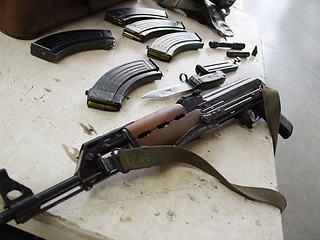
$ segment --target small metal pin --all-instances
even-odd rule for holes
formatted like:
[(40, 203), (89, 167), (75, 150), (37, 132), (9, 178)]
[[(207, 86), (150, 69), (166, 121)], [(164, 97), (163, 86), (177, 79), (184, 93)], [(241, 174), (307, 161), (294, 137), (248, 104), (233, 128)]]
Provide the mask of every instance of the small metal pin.
[(229, 57), (235, 57), (246, 58), (250, 56), (250, 52), (238, 51), (227, 51), (226, 55)]
[(255, 57), (257, 54), (258, 53), (257, 46), (255, 46), (251, 54), (251, 55)]

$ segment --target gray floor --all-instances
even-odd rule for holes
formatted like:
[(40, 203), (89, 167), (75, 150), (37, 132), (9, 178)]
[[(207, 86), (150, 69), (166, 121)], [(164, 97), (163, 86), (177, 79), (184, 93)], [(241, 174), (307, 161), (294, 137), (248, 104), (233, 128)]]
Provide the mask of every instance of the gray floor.
[(319, 138), (320, 103), (319, 105), (320, 86), (320, 0), (283, 0), (279, 1), (267, 0), (244, 0), (244, 10), (259, 19), (262, 40), (267, 84), (271, 87), (279, 90), (282, 104), (282, 111), (292, 122), (294, 126), (294, 135), (288, 140), (280, 140), (276, 156), (276, 165), (279, 189), (287, 197), (288, 205), (282, 216), (284, 235), (285, 240), (303, 239), (308, 240), (320, 240), (320, 162), (319, 155), (320, 151)]

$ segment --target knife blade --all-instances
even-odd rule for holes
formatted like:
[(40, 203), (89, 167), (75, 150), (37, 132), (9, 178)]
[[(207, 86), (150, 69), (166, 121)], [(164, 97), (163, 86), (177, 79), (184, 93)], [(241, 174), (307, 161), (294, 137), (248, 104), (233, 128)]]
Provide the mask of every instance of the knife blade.
[(155, 90), (147, 93), (140, 98), (145, 99), (158, 99), (170, 97), (175, 95), (181, 93), (192, 90), (197, 90), (195, 89), (203, 90), (210, 89), (218, 86), (224, 83), (226, 76), (222, 71), (217, 71), (198, 77), (192, 76), (188, 78), (187, 74), (181, 73), (179, 77), (179, 78), (181, 82), (182, 83), (178, 84), (160, 89)]

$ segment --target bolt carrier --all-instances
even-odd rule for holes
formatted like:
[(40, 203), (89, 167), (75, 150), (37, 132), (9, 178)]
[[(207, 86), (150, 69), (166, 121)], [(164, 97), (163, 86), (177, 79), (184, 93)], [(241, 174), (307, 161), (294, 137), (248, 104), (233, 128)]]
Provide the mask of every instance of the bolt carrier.
[(229, 48), (234, 49), (241, 50), (245, 48), (245, 43), (232, 43), (224, 42), (210, 41), (209, 43), (209, 47), (212, 48), (218, 48), (220, 47), (225, 48)]

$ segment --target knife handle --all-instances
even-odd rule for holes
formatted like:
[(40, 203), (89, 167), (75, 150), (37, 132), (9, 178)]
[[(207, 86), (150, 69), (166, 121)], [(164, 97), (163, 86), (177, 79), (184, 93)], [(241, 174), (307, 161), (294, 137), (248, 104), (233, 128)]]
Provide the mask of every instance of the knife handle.
[[(209, 74), (205, 75), (204, 75), (198, 78), (191, 76), (190, 78), (186, 79), (186, 82), (193, 87), (193, 89), (207, 90), (208, 89), (214, 88), (224, 83), (226, 76), (222, 71), (216, 71)], [(182, 76), (180, 74), (180, 80)]]

